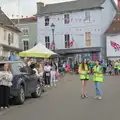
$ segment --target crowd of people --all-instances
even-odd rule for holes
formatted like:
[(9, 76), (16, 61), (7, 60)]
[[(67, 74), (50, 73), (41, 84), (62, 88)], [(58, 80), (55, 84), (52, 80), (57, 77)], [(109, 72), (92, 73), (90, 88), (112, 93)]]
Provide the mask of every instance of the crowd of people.
[[(112, 61), (108, 60), (96, 61), (92, 61), (84, 59), (80, 62), (81, 63), (77, 62), (70, 64), (65, 61), (62, 62), (62, 63), (58, 61), (55, 59), (43, 59), (39, 60), (31, 58), (26, 58), (22, 59), (26, 64), (28, 66), (32, 69), (39, 78), (45, 78), (43, 79), (44, 81), (45, 87), (49, 87), (56, 86), (57, 81), (60, 79), (60, 71), (67, 72), (71, 71), (80, 75), (80, 78), (82, 87), (82, 91), (81, 98), (83, 99), (88, 97), (86, 93), (86, 88), (87, 82), (89, 79), (93, 79), (94, 84), (95, 82), (96, 93), (96, 97), (94, 97), (100, 100), (101, 98), (102, 100), (101, 84), (104, 80), (104, 74), (116, 75), (120, 75), (120, 60)], [(4, 70), (2, 71), (0, 71), (0, 107), (1, 109), (10, 107), (9, 106), (9, 102), (10, 88), (12, 85), (12, 78), (13, 78), (11, 70), (9, 64), (4, 64)], [(92, 77), (92, 78), (90, 77), (91, 75)]]
[(52, 59), (42, 60), (38, 60), (30, 58), (24, 58), (24, 60), (28, 66), (30, 66), (32, 70), (34, 70), (37, 76), (39, 77), (43, 77), (44, 79), (45, 87), (56, 86), (56, 83), (58, 80), (57, 76), (58, 70), (57, 62), (56, 61)]

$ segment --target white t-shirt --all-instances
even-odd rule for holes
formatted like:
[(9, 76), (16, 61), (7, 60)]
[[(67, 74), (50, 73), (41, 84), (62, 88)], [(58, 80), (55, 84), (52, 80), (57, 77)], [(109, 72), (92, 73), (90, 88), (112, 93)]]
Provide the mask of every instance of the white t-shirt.
[(49, 72), (51, 71), (51, 66), (44, 66), (44, 71)]

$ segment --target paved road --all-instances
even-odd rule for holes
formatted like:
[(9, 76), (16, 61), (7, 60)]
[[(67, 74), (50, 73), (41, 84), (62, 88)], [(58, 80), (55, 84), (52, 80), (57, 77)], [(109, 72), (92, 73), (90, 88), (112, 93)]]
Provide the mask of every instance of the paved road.
[(50, 120), (120, 120), (120, 77), (109, 77), (109, 76), (105, 78), (105, 82), (103, 84), (103, 94), (104, 92), (103, 100), (97, 100), (93, 98), (93, 97), (95, 93), (94, 89), (94, 85), (93, 83), (89, 81), (88, 86), (88, 92), (89, 98), (84, 100), (83, 101), (80, 97), (80, 90), (81, 92), (79, 78), (76, 74), (72, 76), (70, 75), (65, 77), (65, 80), (61, 81), (56, 88), (53, 88), (49, 90), (39, 99), (33, 99), (27, 100), (25, 104), (21, 106), (12, 106), (9, 110), (0, 112), (0, 120)]

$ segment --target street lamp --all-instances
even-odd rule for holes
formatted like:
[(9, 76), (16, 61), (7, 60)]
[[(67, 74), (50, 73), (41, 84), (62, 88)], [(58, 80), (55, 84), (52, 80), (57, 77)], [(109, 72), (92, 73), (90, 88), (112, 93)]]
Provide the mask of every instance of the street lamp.
[(55, 45), (54, 36), (55, 26), (52, 22), (51, 26), (53, 39), (53, 50), (55, 50)]

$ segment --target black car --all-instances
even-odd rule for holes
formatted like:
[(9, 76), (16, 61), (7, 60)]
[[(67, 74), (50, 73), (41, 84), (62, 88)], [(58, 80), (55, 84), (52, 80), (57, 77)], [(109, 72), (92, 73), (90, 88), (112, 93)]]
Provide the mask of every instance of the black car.
[(35, 73), (28, 65), (21, 61), (2, 61), (4, 62), (0, 62), (0, 71), (3, 71), (4, 65), (5, 63), (9, 63), (11, 66), (11, 71), (13, 75), (12, 85), (10, 94), (10, 98), (14, 98), (18, 105), (19, 104), (23, 104), (25, 100), (26, 97), (30, 95), (35, 98), (40, 97), (42, 92), (41, 87), (40, 81)]

